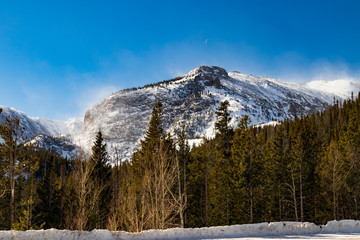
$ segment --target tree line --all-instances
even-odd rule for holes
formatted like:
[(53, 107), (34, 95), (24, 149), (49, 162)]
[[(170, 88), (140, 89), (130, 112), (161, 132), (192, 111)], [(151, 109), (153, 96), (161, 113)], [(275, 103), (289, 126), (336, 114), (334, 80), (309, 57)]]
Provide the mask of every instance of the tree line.
[(187, 143), (186, 126), (175, 137), (165, 133), (162, 127), (162, 104), (158, 101), (153, 109), (148, 129), (139, 149), (134, 152), (131, 162), (116, 159), (111, 166), (101, 131), (97, 132), (90, 156), (82, 154), (75, 159), (66, 159), (26, 143), (19, 141), (24, 130), (20, 128), (19, 119), (7, 117), (0, 127), (0, 135), (3, 140), (0, 146), (0, 228), (21, 230), (47, 228), (87, 230), (98, 229), (137, 231), (149, 229), (163, 229), (173, 227), (198, 227), (274, 221), (309, 221), (321, 224), (334, 219), (359, 219), (360, 181), (360, 98), (336, 102), (324, 111), (285, 120), (274, 126), (252, 127), (249, 117), (245, 115), (234, 130), (230, 125), (229, 101), (222, 102), (216, 111), (217, 118), (215, 124), (216, 134), (214, 138), (204, 138), (200, 144), (191, 148)]

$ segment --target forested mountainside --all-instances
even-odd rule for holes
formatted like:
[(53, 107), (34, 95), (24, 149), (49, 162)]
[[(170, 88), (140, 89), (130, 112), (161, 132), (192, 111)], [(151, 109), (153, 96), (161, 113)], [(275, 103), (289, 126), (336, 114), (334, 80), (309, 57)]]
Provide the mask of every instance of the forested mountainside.
[[(89, 149), (91, 145), (93, 137), (100, 128), (103, 133), (105, 141), (108, 145), (110, 155), (114, 156), (116, 152), (121, 153), (123, 158), (131, 158), (133, 151), (139, 147), (141, 140), (145, 135), (148, 124), (151, 117), (151, 111), (156, 102), (160, 101), (163, 106), (163, 129), (172, 134), (177, 133), (185, 126), (188, 138), (200, 140), (204, 136), (211, 137), (215, 135), (214, 123), (216, 119), (215, 110), (221, 102), (226, 100), (230, 102), (229, 111), (231, 118), (230, 126), (235, 127), (244, 115), (249, 115), (250, 125), (255, 125), (292, 118), (304, 114), (308, 114), (323, 110), (330, 104), (334, 103), (334, 98), (341, 99), (345, 96), (350, 97), (351, 91), (356, 92), (360, 90), (360, 84), (355, 82), (339, 91), (341, 86), (337, 86), (337, 94), (314, 89), (317, 84), (312, 84), (308, 87), (303, 85), (290, 83), (265, 77), (256, 77), (235, 72), (228, 73), (223, 68), (201, 66), (184, 75), (171, 80), (145, 86), (141, 88), (124, 90), (113, 94), (92, 107), (85, 113), (84, 126), (80, 135), (74, 138), (78, 142)], [(318, 88), (324, 89), (325, 83)]]
[(28, 144), (14, 141), (16, 137), (21, 138), (22, 132), (17, 119), (7, 118), (4, 124), (0, 124), (0, 134), (4, 141), (0, 146), (0, 186), (0, 229), (28, 229), (33, 228), (100, 229), (136, 231), (147, 229), (163, 229), (176, 226), (185, 227), (196, 227), (272, 221), (308, 221), (322, 224), (333, 219), (359, 219), (360, 143), (360, 97), (355, 100), (335, 101), (334, 105), (310, 115), (303, 115), (281, 121), (278, 125), (258, 127), (249, 125), (249, 117), (245, 114), (235, 128), (231, 127), (230, 101), (221, 101), (216, 108), (214, 126), (216, 136), (205, 139), (191, 150), (186, 141), (187, 135), (185, 127), (175, 139), (165, 132), (163, 126), (163, 105), (159, 100), (154, 106), (144, 139), (130, 161), (118, 161), (110, 165), (102, 132), (98, 131), (89, 158), (81, 154), (76, 160), (67, 160)]
[[(73, 155), (67, 148), (59, 148), (60, 145), (65, 146), (70, 142), (90, 154), (93, 139), (99, 129), (103, 132), (104, 140), (107, 144), (109, 154), (114, 162), (116, 158), (130, 159), (134, 151), (140, 147), (141, 140), (145, 135), (148, 124), (151, 117), (151, 111), (157, 100), (163, 103), (163, 129), (174, 136), (184, 127), (191, 142), (200, 142), (203, 136), (210, 137), (215, 136), (216, 109), (221, 102), (226, 100), (230, 102), (229, 111), (231, 118), (230, 126), (235, 127), (244, 115), (249, 115), (250, 125), (265, 124), (272, 121), (278, 121), (323, 110), (336, 99), (343, 100), (350, 97), (352, 92), (358, 92), (360, 88), (360, 83), (345, 80), (329, 82), (320, 81), (312, 82), (301, 85), (282, 81), (266, 77), (256, 77), (235, 72), (226, 72), (223, 68), (202, 66), (191, 71), (187, 74), (170, 80), (148, 85), (141, 88), (123, 90), (113, 94), (92, 107), (86, 113), (84, 119), (72, 119), (66, 122), (29, 117), (23, 113), (7, 107), (2, 107), (4, 112), (0, 119), (0, 123), (4, 121), (4, 116), (11, 115), (20, 119), (20, 123), (25, 131), (23, 137), (29, 140), (35, 138), (32, 142), (47, 149), (52, 149), (54, 141), (44, 140), (45, 136), (57, 138), (57, 146), (56, 148), (61, 155), (66, 156)], [(62, 138), (68, 141), (61, 144)]]

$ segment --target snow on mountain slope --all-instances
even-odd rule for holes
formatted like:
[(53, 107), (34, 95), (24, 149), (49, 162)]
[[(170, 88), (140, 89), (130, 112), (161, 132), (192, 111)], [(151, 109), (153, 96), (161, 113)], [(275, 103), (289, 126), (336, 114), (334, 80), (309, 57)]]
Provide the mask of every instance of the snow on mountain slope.
[(10, 116), (12, 118), (16, 118), (20, 119), (20, 127), (24, 129), (24, 132), (22, 138), (23, 141), (32, 139), (34, 137), (40, 134), (51, 135), (52, 133), (51, 129), (49, 129), (43, 125), (36, 121), (30, 117), (29, 117), (24, 113), (13, 108), (8, 107), (4, 106), (0, 106), (1, 109), (2, 107), (2, 112), (0, 115), (0, 123), (4, 123), (6, 116)]
[(80, 155), (80, 148), (76, 145), (70, 142), (66, 139), (61, 137), (55, 137), (43, 135), (38, 135), (29, 142), (35, 146), (44, 149), (50, 152), (52, 152), (64, 158), (70, 159), (74, 159), (78, 156)]
[(81, 119), (72, 118), (65, 122), (66, 121), (50, 120), (52, 119), (37, 118), (33, 117), (30, 119), (32, 119), (40, 125), (44, 127), (44, 128), (50, 133), (46, 135), (53, 136), (66, 136), (71, 139), (72, 139), (72, 137), (77, 135), (81, 132), (83, 125), (83, 120)]
[[(359, 89), (360, 89), (360, 83), (352, 80), (344, 79), (339, 79), (341, 80), (327, 81), (322, 80), (316, 81), (312, 81), (304, 84), (303, 86), (310, 89), (319, 90), (326, 93), (333, 94), (340, 97), (345, 98), (349, 97), (354, 90)], [(354, 92), (354, 96), (357, 96), (357, 92)]]
[[(141, 138), (145, 135), (151, 115), (152, 108), (159, 99), (163, 105), (163, 119), (164, 129), (173, 135), (185, 126), (191, 143), (199, 143), (204, 135), (210, 137), (215, 135), (214, 124), (216, 120), (215, 112), (221, 101), (228, 100), (230, 104), (229, 111), (232, 118), (231, 124), (234, 128), (245, 114), (249, 116), (252, 125), (261, 125), (271, 122), (275, 123), (286, 118), (292, 118), (296, 115), (306, 114), (325, 109), (328, 105), (333, 103), (334, 98), (342, 99), (350, 97), (352, 91), (356, 97), (360, 87), (359, 82), (345, 80), (331, 81), (316, 81), (301, 85), (265, 77), (257, 77), (236, 72), (227, 72), (219, 67), (202, 66), (192, 70), (187, 74), (170, 80), (148, 85), (141, 88), (123, 90), (111, 95), (87, 110), (84, 119), (71, 119), (66, 122), (47, 119), (27, 117), (24, 113), (8, 107), (2, 107), (4, 111), (0, 116), (1, 123), (6, 115), (20, 118), (21, 125), (25, 130), (24, 139), (32, 139), (38, 135), (49, 136), (63, 136), (86, 151), (90, 151), (97, 131), (100, 129), (108, 146), (108, 153), (113, 157), (117, 155), (121, 158), (130, 158), (134, 150), (139, 147)], [(42, 138), (38, 138), (39, 144), (52, 143)]]
[(6, 115), (12, 118), (18, 118), (20, 121), (20, 126), (24, 131), (21, 140), (24, 141), (29, 141), (37, 146), (56, 153), (61, 156), (71, 158), (76, 156), (79, 151), (78, 147), (70, 142), (68, 142), (72, 140), (72, 136), (79, 134), (82, 128), (83, 122), (81, 119), (71, 119), (66, 122), (54, 120), (30, 117), (24, 113), (15, 109), (4, 106), (0, 106), (2, 108), (2, 112), (0, 115), (0, 123), (4, 123)]
[[(235, 72), (227, 73), (223, 68), (201, 66), (184, 75), (171, 80), (149, 85), (142, 88), (125, 90), (115, 93), (88, 109), (84, 118), (84, 126), (80, 135), (74, 138), (85, 150), (90, 148), (96, 132), (100, 129), (108, 146), (109, 153), (114, 156), (115, 151), (121, 152), (121, 158), (129, 158), (134, 150), (140, 145), (140, 139), (145, 135), (151, 115), (152, 108), (159, 99), (163, 105), (163, 119), (164, 129), (171, 133), (178, 132), (185, 124), (187, 133), (190, 138), (199, 140), (205, 135), (210, 137), (215, 135), (214, 124), (216, 117), (215, 112), (221, 101), (227, 100), (231, 103), (229, 109), (232, 119), (231, 124), (234, 128), (246, 113), (254, 126), (272, 121), (278, 121), (288, 118), (292, 118), (296, 115), (306, 114), (325, 109), (327, 105), (332, 103), (334, 97), (341, 98), (348, 97), (343, 94), (339, 95), (337, 91), (331, 92), (320, 91), (306, 86), (273, 79), (266, 77), (256, 77)], [(359, 91), (360, 85), (352, 85), (354, 91)]]
[(25, 132), (24, 133), (24, 138), (31, 139), (41, 134), (51, 136), (72, 136), (77, 135), (80, 133), (83, 126), (83, 120), (74, 118), (67, 121), (61, 121), (42, 118), (34, 117), (30, 117), (21, 111), (16, 110), (16, 109), (5, 106), (0, 106), (2, 108), (2, 112), (0, 115), (0, 123), (4, 122), (6, 116), (11, 116), (11, 118), (20, 118), (20, 127), (24, 128)]

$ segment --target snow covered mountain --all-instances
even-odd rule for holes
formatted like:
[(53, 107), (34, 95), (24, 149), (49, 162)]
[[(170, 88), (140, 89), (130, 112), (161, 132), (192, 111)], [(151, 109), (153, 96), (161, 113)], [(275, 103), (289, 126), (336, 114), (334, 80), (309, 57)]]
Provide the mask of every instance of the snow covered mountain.
[(20, 119), (20, 127), (24, 129), (23, 140), (30, 140), (35, 137), (39, 135), (58, 136), (66, 136), (69, 138), (80, 133), (83, 126), (83, 122), (82, 119), (70, 119), (66, 122), (62, 121), (41, 118), (35, 117), (30, 117), (21, 111), (16, 110), (16, 109), (5, 106), (0, 106), (2, 109), (2, 114), (0, 114), (0, 123), (4, 123), (6, 115), (12, 118), (16, 118)]
[[(46, 149), (55, 149), (60, 155), (70, 156), (76, 152), (73, 147), (69, 147), (69, 141), (79, 146), (86, 151), (90, 150), (97, 131), (101, 130), (108, 147), (109, 154), (113, 157), (130, 158), (134, 150), (139, 147), (141, 138), (145, 135), (151, 115), (152, 108), (159, 99), (163, 105), (163, 119), (164, 129), (172, 134), (178, 132), (184, 125), (191, 142), (199, 142), (203, 136), (211, 137), (215, 135), (214, 125), (216, 118), (215, 112), (221, 101), (228, 100), (230, 104), (229, 110), (232, 118), (231, 124), (234, 128), (245, 114), (249, 116), (252, 125), (258, 125), (293, 117), (302, 114), (308, 114), (325, 108), (329, 104), (333, 104), (334, 98), (341, 99), (350, 97), (352, 91), (356, 97), (360, 89), (360, 83), (355, 81), (343, 80), (329, 82), (323, 81), (318, 81), (301, 84), (291, 83), (266, 77), (257, 77), (236, 72), (229, 72), (219, 67), (200, 66), (187, 74), (170, 80), (148, 85), (141, 88), (123, 90), (111, 95), (86, 111), (84, 120), (74, 119), (64, 122), (46, 119), (28, 117), (26, 114), (11, 108), (3, 107), (3, 112), (0, 116), (0, 122), (3, 122), (5, 116), (9, 115), (20, 118), (21, 125), (25, 130), (24, 139), (34, 139), (33, 142)], [(62, 138), (51, 139), (47, 136), (62, 136)], [(60, 143), (65, 136), (68, 142)]]
[(76, 145), (66, 139), (67, 138), (61, 137), (56, 137), (44, 135), (38, 135), (29, 142), (35, 145), (35, 146), (46, 150), (50, 152), (52, 152), (64, 158), (73, 159), (80, 155), (80, 148)]
[[(234, 128), (246, 113), (254, 126), (272, 121), (276, 121), (302, 114), (308, 114), (324, 108), (333, 102), (334, 97), (341, 99), (350, 96), (348, 92), (339, 92), (334, 82), (334, 92), (316, 90), (316, 87), (291, 83), (265, 77), (256, 77), (235, 72), (226, 72), (223, 68), (201, 66), (184, 75), (171, 80), (149, 85), (136, 89), (123, 90), (113, 94), (87, 110), (84, 120), (84, 126), (80, 135), (75, 136), (75, 140), (85, 147), (83, 149), (89, 149), (96, 133), (100, 128), (103, 133), (104, 138), (108, 145), (109, 154), (113, 156), (116, 150), (123, 157), (130, 157), (132, 153), (140, 144), (141, 138), (145, 135), (151, 115), (152, 108), (159, 99), (163, 105), (163, 119), (164, 129), (173, 134), (186, 125), (187, 135), (193, 139), (200, 139), (205, 135), (209, 137), (215, 135), (214, 126), (216, 119), (215, 112), (221, 101), (228, 100), (230, 104), (230, 110), (232, 119), (231, 123)], [(360, 91), (360, 83), (354, 82), (350, 87), (355, 92)]]
[(0, 115), (0, 123), (4, 123), (6, 115), (12, 118), (18, 118), (20, 121), (20, 126), (24, 131), (21, 140), (27, 142), (31, 142), (36, 146), (53, 152), (61, 156), (70, 158), (75, 156), (79, 151), (79, 147), (72, 143), (72, 137), (80, 133), (82, 128), (83, 123), (82, 119), (71, 119), (65, 122), (61, 121), (40, 118), (32, 117), (27, 116), (26, 114), (13, 108), (8, 107), (4, 106), (0, 106), (2, 108), (2, 112)]

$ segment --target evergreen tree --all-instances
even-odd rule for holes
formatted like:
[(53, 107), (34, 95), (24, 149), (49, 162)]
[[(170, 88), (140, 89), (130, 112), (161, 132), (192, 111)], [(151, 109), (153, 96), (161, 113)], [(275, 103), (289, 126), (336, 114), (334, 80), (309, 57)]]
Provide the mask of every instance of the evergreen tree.
[(231, 220), (230, 218), (231, 208), (230, 204), (231, 186), (230, 178), (229, 177), (232, 166), (230, 161), (231, 155), (231, 148), (233, 137), (233, 130), (230, 126), (230, 114), (228, 110), (229, 102), (226, 100), (221, 103), (216, 112), (217, 121), (215, 123), (216, 134), (215, 139), (216, 148), (212, 150), (214, 155), (216, 156), (216, 162), (210, 173), (209, 184), (211, 191), (209, 191), (209, 204), (210, 208), (209, 213), (209, 225), (219, 225), (230, 224)]
[(229, 159), (231, 154), (231, 148), (234, 131), (233, 130), (230, 126), (230, 123), (231, 119), (229, 111), (228, 112), (229, 103), (226, 99), (225, 101), (221, 102), (221, 104), (217, 109), (216, 114), (217, 120), (215, 123), (215, 128), (217, 131), (216, 136), (217, 140), (218, 152), (222, 155), (221, 158), (225, 159)]
[(89, 161), (89, 163), (93, 170), (92, 171), (91, 175), (93, 179), (97, 184), (98, 188), (100, 189), (100, 193), (99, 198), (97, 202), (95, 212), (90, 221), (90, 228), (105, 229), (109, 212), (109, 204), (111, 200), (111, 191), (112, 191), (110, 183), (111, 181), (111, 167), (108, 163), (109, 157), (106, 149), (106, 145), (102, 136), (102, 132), (99, 130), (96, 136), (92, 149), (92, 155)]
[(345, 172), (343, 172), (344, 168), (343, 169), (344, 162), (342, 161), (339, 153), (338, 144), (333, 140), (330, 144), (325, 153), (320, 165), (320, 175), (322, 180), (321, 185), (324, 190), (323, 199), (327, 200), (322, 202), (325, 206), (326, 211), (322, 211), (322, 218), (331, 218), (337, 220), (339, 217), (339, 201), (340, 189), (344, 187), (345, 181)]
[(9, 228), (11, 229), (15, 220), (15, 191), (16, 183), (17, 169), (20, 165), (16, 164), (16, 160), (17, 161), (20, 154), (21, 149), (23, 145), (20, 141), (22, 137), (24, 130), (20, 126), (20, 120), (17, 118), (13, 118), (10, 116), (6, 116), (4, 124), (0, 124), (0, 136), (4, 141), (1, 145), (1, 155), (3, 156), (4, 164), (6, 169), (6, 174), (9, 179), (10, 191), (9, 210)]
[(239, 121), (238, 127), (235, 131), (234, 141), (232, 147), (232, 160), (234, 168), (232, 174), (232, 182), (234, 186), (234, 195), (239, 197), (234, 199), (235, 218), (237, 216), (235, 221), (243, 223), (246, 222), (253, 222), (254, 210), (253, 187), (253, 179), (254, 175), (253, 168), (253, 159), (251, 153), (251, 137), (249, 129), (249, 120), (247, 114)]
[(49, 158), (45, 160), (46, 162), (46, 167), (43, 176), (41, 176), (41, 180), (37, 189), (37, 193), (39, 198), (39, 201), (35, 208), (38, 216), (37, 217), (40, 221), (45, 223), (45, 228), (59, 228), (62, 219), (58, 216), (62, 215), (60, 206), (61, 194), (61, 189), (60, 180), (57, 174), (56, 169), (56, 156), (52, 153)]
[(185, 126), (183, 126), (183, 128), (179, 136), (178, 137), (178, 150), (176, 155), (177, 173), (178, 187), (177, 185), (178, 191), (178, 198), (177, 203), (179, 207), (180, 223), (180, 227), (184, 227), (186, 223), (185, 220), (186, 219), (184, 215), (186, 210), (188, 197), (187, 192), (187, 184), (188, 176), (187, 178), (188, 170), (188, 165), (190, 161), (191, 156), (190, 153), (190, 146), (189, 146), (185, 136)]
[(41, 227), (34, 224), (34, 218), (33, 214), (34, 210), (34, 206), (37, 201), (37, 196), (36, 192), (37, 184), (35, 173), (39, 166), (39, 158), (37, 153), (36, 153), (32, 144), (28, 144), (23, 147), (18, 159), (18, 173), (19, 175), (17, 180), (19, 188), (19, 193), (20, 199), (18, 200), (20, 203), (18, 209), (18, 214), (13, 225), (13, 229), (22, 230), (37, 229)]
[[(131, 228), (139, 231), (144, 229), (155, 228), (163, 229), (174, 224), (177, 213), (176, 201), (178, 197), (176, 192), (177, 178), (176, 164), (175, 147), (174, 143), (170, 135), (166, 137), (162, 127), (162, 104), (158, 101), (152, 110), (152, 115), (146, 135), (144, 139), (141, 143), (141, 148), (134, 153), (132, 161), (132, 173), (131, 173), (133, 185), (129, 194), (133, 196), (129, 205), (136, 205), (136, 209), (129, 211), (133, 214), (127, 218), (134, 219)], [(136, 202), (132, 202), (135, 196)]]
[(197, 147), (193, 147), (191, 151), (191, 161), (189, 164), (189, 168), (188, 195), (189, 203), (187, 212), (188, 220), (188, 227), (207, 227), (211, 224), (210, 218), (212, 214), (210, 212), (210, 196), (209, 192), (211, 191), (211, 173), (215, 167), (216, 161), (215, 155), (213, 150), (215, 149), (215, 143), (209, 139), (204, 137), (201, 144)]
[(151, 147), (156, 144), (160, 143), (160, 139), (164, 137), (164, 134), (162, 124), (162, 104), (159, 100), (157, 102), (153, 108), (152, 113), (151, 119), (145, 136), (145, 140), (143, 141), (142, 142), (142, 148), (147, 147)]

